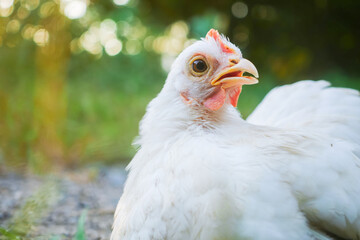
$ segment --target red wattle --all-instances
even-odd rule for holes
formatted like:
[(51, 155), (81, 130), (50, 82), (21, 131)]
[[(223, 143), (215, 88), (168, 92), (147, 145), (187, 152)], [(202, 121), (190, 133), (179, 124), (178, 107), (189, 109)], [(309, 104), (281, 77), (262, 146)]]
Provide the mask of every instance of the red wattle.
[(219, 88), (221, 89), (206, 99), (203, 104), (204, 106), (213, 111), (215, 111), (219, 109), (224, 105), (226, 98), (226, 92), (223, 88)]
[(228, 94), (229, 96), (230, 102), (232, 105), (232, 106), (236, 107), (238, 102), (238, 99), (242, 89), (242, 86), (241, 86), (234, 88), (230, 90), (228, 90)]

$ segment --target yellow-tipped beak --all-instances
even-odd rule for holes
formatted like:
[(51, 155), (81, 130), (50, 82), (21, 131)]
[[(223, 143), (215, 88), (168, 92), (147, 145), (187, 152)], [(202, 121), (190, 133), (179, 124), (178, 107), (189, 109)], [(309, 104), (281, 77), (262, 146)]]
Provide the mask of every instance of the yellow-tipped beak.
[[(245, 85), (249, 85), (258, 83), (258, 79), (257, 78), (259, 77), (258, 72), (256, 68), (253, 63), (252, 63), (248, 60), (243, 58), (235, 65), (225, 69), (220, 72), (211, 82), (212, 86), (216, 86), (221, 84), (224, 89), (229, 88), (235, 86)], [(253, 75), (255, 77), (249, 76), (243, 76), (243, 72), (247, 72)]]

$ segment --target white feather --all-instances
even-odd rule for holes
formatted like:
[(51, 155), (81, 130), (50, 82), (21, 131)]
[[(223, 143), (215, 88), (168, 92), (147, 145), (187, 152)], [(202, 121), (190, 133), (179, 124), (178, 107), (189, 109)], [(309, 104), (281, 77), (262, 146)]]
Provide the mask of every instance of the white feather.
[(284, 129), (300, 129), (308, 135), (320, 138), (315, 142), (321, 148), (315, 148), (308, 152), (309, 161), (302, 159), (292, 163), (286, 167), (287, 174), (286, 178), (290, 183), (302, 209), (310, 222), (322, 227), (328, 231), (350, 239), (360, 239), (360, 108), (360, 101), (359, 92), (351, 89), (331, 88), (329, 83), (325, 81), (302, 81), (297, 83), (277, 88), (271, 91), (257, 108), (247, 121), (255, 124), (268, 125)]

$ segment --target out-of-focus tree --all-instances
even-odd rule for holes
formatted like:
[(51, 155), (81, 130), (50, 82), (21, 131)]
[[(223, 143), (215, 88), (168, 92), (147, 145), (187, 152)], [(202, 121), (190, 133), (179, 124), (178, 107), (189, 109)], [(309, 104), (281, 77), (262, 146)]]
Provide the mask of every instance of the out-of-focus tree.
[(36, 78), (34, 88), (34, 102), (33, 129), (36, 136), (33, 145), (33, 152), (31, 158), (36, 169), (47, 169), (52, 166), (61, 166), (65, 157), (64, 147), (61, 136), (63, 131), (66, 111), (66, 104), (65, 87), (67, 75), (67, 66), (70, 55), (70, 47), (71, 35), (68, 31), (69, 20), (57, 10), (58, 5), (52, 5), (53, 10), (47, 16), (39, 22), (43, 28), (36, 31), (39, 35), (37, 40), (35, 34), (34, 37), (38, 44), (35, 57), (36, 61)]
[(0, 0), (0, 152), (3, 160), (13, 165), (31, 165), (38, 169), (47, 169), (51, 166), (72, 165), (91, 160), (126, 159), (134, 153), (129, 147), (132, 139), (137, 134), (137, 123), (144, 112), (145, 105), (159, 90), (174, 58), (183, 48), (204, 35), (211, 27), (216, 28), (231, 38), (242, 50), (244, 55), (255, 63), (263, 76), (270, 76), (265, 81), (261, 78), (262, 86), (249, 93), (246, 105), (239, 104), (246, 116), (268, 89), (279, 83), (287, 83), (303, 77), (316, 79), (331, 71), (340, 72), (340, 83), (345, 72), (354, 88), (359, 76), (360, 50), (356, 45), (360, 40), (358, 12), (360, 1), (313, 0), (295, 1), (274, 0), (270, 2), (261, 0), (242, 1), (142, 0)]

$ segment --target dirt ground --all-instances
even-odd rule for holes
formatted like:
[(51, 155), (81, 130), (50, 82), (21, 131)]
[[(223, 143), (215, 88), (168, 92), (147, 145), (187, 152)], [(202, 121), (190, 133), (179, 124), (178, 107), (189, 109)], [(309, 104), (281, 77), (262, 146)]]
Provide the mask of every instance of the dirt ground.
[(72, 239), (79, 228), (79, 219), (82, 214), (85, 215), (85, 221), (84, 228), (86, 239), (109, 239), (114, 212), (118, 201), (122, 193), (123, 185), (126, 178), (126, 173), (123, 167), (105, 167), (101, 168), (91, 168), (79, 171), (67, 172), (50, 176), (37, 176), (31, 175), (25, 176), (13, 173), (0, 173), (0, 228), (23, 233), (27, 238), (34, 239)]

